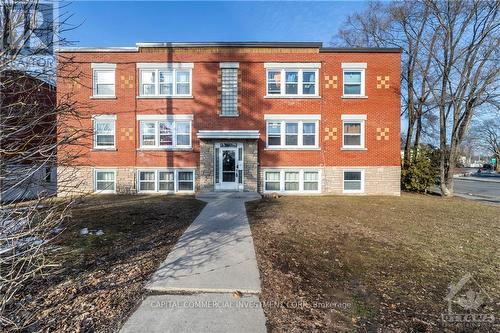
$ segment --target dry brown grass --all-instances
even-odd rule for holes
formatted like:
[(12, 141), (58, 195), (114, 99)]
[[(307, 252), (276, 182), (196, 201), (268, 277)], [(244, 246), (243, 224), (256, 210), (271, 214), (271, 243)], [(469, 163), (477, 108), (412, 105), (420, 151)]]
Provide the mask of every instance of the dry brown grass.
[[(54, 254), (54, 262), (62, 262), (61, 273), (37, 280), (24, 291), (18, 305), (23, 305), (17, 322), (32, 322), (24, 331), (67, 332), (115, 332), (144, 295), (144, 284), (168, 254), (179, 237), (200, 212), (205, 204), (191, 197), (177, 196), (91, 196), (79, 202), (72, 212), (72, 216), (65, 225), (66, 229), (56, 240), (57, 250)], [(79, 232), (84, 227), (104, 230), (104, 236), (80, 236)]]
[[(500, 207), (458, 199), (443, 199), (439, 197), (405, 194), (400, 197), (285, 197), (248, 203), (247, 207), (263, 283), (263, 301), (285, 300), (282, 305), (265, 308), (270, 331), (320, 331), (341, 332), (345, 331), (420, 332), (430, 331), (441, 332), (440, 316), (446, 309), (447, 285), (458, 280), (469, 271), (493, 299), (483, 311), (498, 314), (500, 275)], [(313, 302), (331, 302), (340, 304), (328, 304), (326, 310), (311, 306)], [(303, 301), (305, 306), (295, 308), (287, 301)], [(480, 328), (484, 331), (496, 328)]]

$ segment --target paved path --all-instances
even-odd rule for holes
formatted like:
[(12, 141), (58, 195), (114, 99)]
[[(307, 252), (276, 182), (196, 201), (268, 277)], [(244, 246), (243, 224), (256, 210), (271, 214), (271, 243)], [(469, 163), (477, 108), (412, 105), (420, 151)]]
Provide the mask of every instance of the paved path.
[[(147, 290), (162, 294), (147, 297), (124, 325), (120, 332), (266, 332), (264, 314), (259, 302), (260, 280), (251, 233), (244, 205), (245, 201), (254, 200), (261, 196), (251, 193), (222, 193), (201, 195), (197, 197), (208, 203), (199, 215), (178, 241), (174, 248), (146, 286)], [(237, 290), (243, 293), (242, 298), (232, 294)]]

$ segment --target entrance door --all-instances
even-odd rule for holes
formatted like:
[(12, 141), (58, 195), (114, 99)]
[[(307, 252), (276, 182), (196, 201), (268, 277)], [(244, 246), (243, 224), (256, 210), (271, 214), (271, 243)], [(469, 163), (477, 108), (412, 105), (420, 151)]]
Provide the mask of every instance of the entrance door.
[(242, 173), (242, 167), (243, 167), (240, 155), (243, 149), (236, 143), (222, 143), (218, 145), (218, 157), (217, 155), (218, 160), (216, 164), (218, 167), (216, 179), (216, 189), (223, 190), (239, 190), (242, 183)]

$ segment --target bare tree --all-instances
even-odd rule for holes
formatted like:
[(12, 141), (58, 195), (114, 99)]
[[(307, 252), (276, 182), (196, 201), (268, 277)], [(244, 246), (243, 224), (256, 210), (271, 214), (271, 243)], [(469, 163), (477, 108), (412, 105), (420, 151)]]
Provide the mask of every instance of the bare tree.
[(440, 83), (431, 90), (434, 100), (439, 111), (441, 160), (440, 165), (440, 171), (441, 191), (443, 195), (448, 196), (453, 194), (453, 174), (460, 145), (467, 132), (474, 114), (486, 105), (498, 105), (498, 76), (500, 72), (497, 62), (498, 56), (500, 23), (498, 16), (499, 3), (495, 1), (479, 1), (447, 2), (427, 1), (428, 6), (432, 9), (435, 19), (432, 28), (440, 31), (437, 52), (434, 53), (434, 74), (440, 76)]
[[(404, 153), (404, 166), (408, 166), (411, 162), (411, 148), (418, 148), (424, 131), (423, 124), (425, 120), (432, 121), (432, 117), (424, 117), (434, 107), (429, 104), (430, 86), (435, 83), (425, 78), (431, 70), (432, 54), (436, 44), (437, 32), (427, 28), (432, 15), (430, 9), (421, 2), (409, 2), (385, 3), (374, 2), (369, 4), (368, 8), (361, 14), (354, 14), (348, 17), (346, 24), (347, 28), (340, 30), (337, 39), (343, 44), (353, 47), (364, 47), (368, 46), (385, 47), (399, 47), (403, 49), (402, 84), (402, 115), (406, 115), (407, 123), (403, 147)], [(424, 43), (426, 43), (429, 52), (425, 52)]]
[(343, 43), (353, 46), (400, 46), (403, 50), (403, 61), (402, 84), (404, 93), (402, 114), (407, 116), (408, 121), (404, 148), (405, 152), (404, 165), (410, 163), (410, 147), (418, 148), (422, 133), (432, 132), (432, 121), (439, 119), (439, 145), (441, 153), (440, 175), (441, 191), (444, 196), (453, 195), (453, 173), (460, 145), (466, 134), (473, 116), (479, 112), (487, 112), (492, 106), (498, 109), (498, 80), (499, 68), (497, 63), (499, 46), (499, 38), (498, 1), (445, 1), (422, 0), (398, 2), (387, 4), (371, 4), (366, 13), (351, 15), (347, 20), (348, 28), (340, 31), (339, 36)]
[[(0, 218), (0, 331), (19, 330), (29, 323), (35, 314), (20, 316), (23, 311), (23, 290), (39, 276), (52, 272), (57, 263), (52, 260), (52, 241), (61, 230), (60, 225), (67, 218), (71, 201), (55, 198), (54, 170), (58, 164), (68, 162), (74, 158), (73, 154), (59, 152), (58, 147), (72, 142), (85, 134), (65, 120), (79, 118), (75, 105), (67, 95), (56, 102), (55, 83), (61, 73), (72, 74), (62, 79), (69, 82), (80, 73), (56, 70), (55, 47), (65, 45), (66, 41), (60, 37), (68, 15), (59, 13), (56, 3), (40, 3), (36, 1), (20, 1), (1, 0), (0, 5), (0, 22), (2, 29), (0, 56), (0, 188), (1, 195)], [(60, 175), (58, 182), (65, 181)]]

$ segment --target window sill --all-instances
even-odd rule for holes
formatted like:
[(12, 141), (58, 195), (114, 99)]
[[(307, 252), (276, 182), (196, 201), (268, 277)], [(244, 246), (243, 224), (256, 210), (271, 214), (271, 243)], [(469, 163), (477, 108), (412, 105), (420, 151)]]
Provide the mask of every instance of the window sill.
[(138, 96), (135, 98), (140, 99), (191, 99), (195, 98), (191, 95), (187, 96)]
[(342, 147), (341, 150), (344, 151), (367, 151), (367, 148), (361, 147)]
[(366, 99), (369, 97), (367, 96), (356, 96), (346, 95), (342, 95), (341, 98), (344, 99)]
[(321, 99), (321, 96), (315, 95), (309, 95), (311, 96), (305, 95), (289, 95), (291, 96), (283, 95), (265, 95), (264, 98), (267, 99)]
[(181, 147), (177, 148), (151, 148), (141, 147), (143, 148), (138, 148), (137, 151), (192, 151), (192, 147), (188, 147), (182, 148)]
[(118, 98), (115, 96), (90, 96), (90, 99), (94, 99), (105, 100), (107, 99), (112, 100), (114, 100)]
[(117, 151), (116, 147), (111, 147), (109, 148), (92, 148), (91, 151), (96, 152), (113, 151)]
[(238, 117), (241, 115), (239, 114), (228, 115), (219, 113), (219, 115), (218, 113), (219, 117), (227, 117), (231, 118)]
[(273, 151), (278, 150), (282, 150), (291, 151), (289, 150), (296, 151), (318, 151), (322, 149), (319, 147), (267, 147), (263, 149)]

